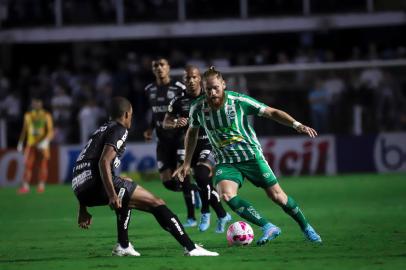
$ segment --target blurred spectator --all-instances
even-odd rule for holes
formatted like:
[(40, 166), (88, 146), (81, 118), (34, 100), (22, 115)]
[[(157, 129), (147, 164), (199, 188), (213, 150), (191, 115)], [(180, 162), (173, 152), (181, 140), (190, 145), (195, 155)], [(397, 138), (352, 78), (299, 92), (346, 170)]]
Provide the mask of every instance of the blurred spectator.
[(19, 136), (18, 130), (13, 127), (21, 126), (21, 117), (22, 113), (21, 106), (21, 97), (19, 96), (17, 91), (11, 91), (2, 98), (0, 96), (0, 118), (3, 118), (5, 120), (8, 127), (6, 137), (7, 139), (6, 144), (9, 146), (13, 146), (17, 145), (18, 136)]
[(323, 81), (316, 79), (313, 87), (309, 93), (308, 98), (310, 105), (311, 119), (313, 128), (320, 134), (326, 133), (328, 130), (328, 94), (323, 85)]
[(335, 132), (339, 132), (343, 127), (342, 121), (344, 117), (343, 112), (342, 114), (342, 109), (345, 105), (343, 100), (346, 88), (343, 79), (339, 77), (335, 71), (330, 71), (326, 79), (323, 84), (323, 88), (324, 88), (327, 94), (328, 111), (330, 127), (331, 131)]
[(376, 115), (376, 108), (378, 101), (378, 94), (379, 88), (383, 78), (383, 74), (381, 70), (377, 68), (372, 67), (361, 71), (358, 79), (355, 83), (355, 99), (353, 119), (353, 129), (355, 134), (359, 135), (365, 132), (373, 132), (378, 130), (378, 126), (375, 115)]
[(203, 59), (202, 54), (200, 50), (193, 50), (191, 57), (187, 62), (186, 65), (190, 65), (195, 66), (202, 70), (205, 70), (209, 64)]
[(82, 145), (86, 144), (89, 139), (91, 134), (98, 128), (100, 120), (105, 117), (105, 113), (102, 109), (98, 107), (96, 103), (93, 99), (89, 99), (85, 104), (80, 110), (78, 116), (79, 123), (80, 127), (80, 142)]
[(281, 51), (277, 53), (277, 64), (288, 64), (290, 63), (288, 55), (283, 51)]
[(54, 95), (51, 100), (52, 113), (54, 121), (54, 130), (55, 134), (54, 141), (61, 144), (67, 143), (70, 135), (71, 127), (72, 100), (71, 96), (67, 94), (66, 88), (60, 85), (56, 85), (54, 89)]
[(383, 79), (379, 90), (377, 94), (376, 118), (378, 123), (379, 130), (386, 131), (392, 130), (397, 127), (399, 127), (399, 117), (401, 113), (401, 107), (405, 104), (404, 99), (400, 90), (400, 86), (396, 82), (393, 77), (389, 72), (383, 72)]

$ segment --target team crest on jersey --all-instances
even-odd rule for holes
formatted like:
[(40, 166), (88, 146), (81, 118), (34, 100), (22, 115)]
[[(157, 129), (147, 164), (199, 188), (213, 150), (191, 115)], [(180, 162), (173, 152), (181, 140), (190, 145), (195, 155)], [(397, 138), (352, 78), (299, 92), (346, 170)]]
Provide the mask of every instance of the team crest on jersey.
[(223, 173), (221, 169), (216, 171), (216, 176), (218, 176), (222, 174)]
[(265, 178), (269, 178), (271, 174), (268, 172), (269, 173), (264, 173), (263, 175)]
[(170, 99), (174, 98), (175, 96), (175, 92), (173, 91), (168, 91), (167, 94), (167, 98)]
[(226, 108), (226, 114), (229, 119), (232, 120), (235, 118), (235, 110), (232, 108), (234, 107), (228, 106)]

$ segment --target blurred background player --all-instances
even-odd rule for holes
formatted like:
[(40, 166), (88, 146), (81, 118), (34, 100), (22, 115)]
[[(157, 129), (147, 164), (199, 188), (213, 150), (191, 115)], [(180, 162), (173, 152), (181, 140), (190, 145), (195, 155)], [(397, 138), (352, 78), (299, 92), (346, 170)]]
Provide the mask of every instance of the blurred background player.
[(306, 238), (313, 242), (321, 242), (321, 238), (310, 225), (299, 207), (293, 198), (285, 194), (264, 157), (261, 147), (255, 134), (247, 119), (247, 115), (256, 115), (277, 121), (277, 122), (294, 128), (300, 133), (306, 134), (313, 138), (318, 135), (315, 130), (296, 121), (287, 113), (270, 107), (246, 95), (229, 91), (225, 91), (226, 85), (220, 72), (212, 67), (204, 73), (203, 83), (206, 94), (195, 101), (192, 105), (190, 111), (190, 125), (185, 138), (186, 151), (184, 164), (174, 174), (182, 178), (190, 169), (193, 154), (195, 150), (200, 126), (204, 128), (216, 155), (216, 161), (215, 184), (221, 196), (234, 212), (243, 218), (261, 227), (263, 232), (262, 237), (257, 241), (257, 245), (262, 245), (280, 235), (281, 230), (260, 215), (253, 205), (239, 196), (238, 191), (246, 178), (256, 186), (263, 188), (267, 195), (298, 223)]
[[(210, 222), (210, 206), (212, 206), (218, 218), (215, 232), (220, 233), (224, 232), (225, 226), (232, 218), (224, 209), (221, 204), (219, 196), (212, 184), (213, 169), (215, 165), (215, 161), (211, 151), (211, 145), (204, 130), (200, 128), (196, 149), (192, 158), (191, 166), (193, 169), (195, 181), (199, 187), (199, 191), (202, 203), (201, 214), (201, 218), (199, 226), (199, 231), (205, 231), (209, 228)], [(182, 129), (183, 137), (187, 130), (188, 124), (188, 117), (191, 103), (204, 94), (201, 87), (201, 77), (199, 69), (194, 66), (188, 66), (185, 70), (185, 74), (184, 78), (186, 85), (186, 90), (176, 97), (170, 102), (166, 116), (163, 124), (165, 129)]]
[(45, 189), (45, 184), (48, 177), (48, 163), (50, 156), (50, 142), (54, 135), (52, 115), (43, 108), (43, 101), (38, 98), (33, 98), (31, 102), (31, 110), (24, 114), (24, 119), (23, 128), (20, 135), (17, 147), (18, 152), (22, 152), (24, 143), (26, 139), (26, 146), (24, 150), (25, 168), (22, 186), (17, 190), (18, 194), (24, 194), (30, 191), (29, 183), (33, 180), (35, 162), (38, 162), (38, 183), (37, 192), (42, 193)]
[[(120, 158), (125, 151), (128, 134), (128, 130), (131, 126), (133, 110), (129, 101), (122, 97), (115, 97), (112, 101), (110, 114), (111, 120), (95, 131), (82, 151), (76, 161), (73, 174), (72, 187), (79, 202), (78, 225), (85, 230), (91, 225), (92, 217), (86, 207), (108, 205), (115, 210), (117, 218), (117, 233), (118, 237), (117, 244), (113, 249), (112, 254), (118, 256), (140, 256), (128, 239), (128, 229), (132, 208), (152, 213), (163, 229), (168, 231), (185, 249), (185, 255), (192, 256), (218, 256), (218, 253), (206, 250), (199, 246), (194, 244), (185, 231), (177, 217), (166, 207), (165, 202), (137, 184), (128, 178), (123, 178), (115, 175), (114, 171), (120, 164)], [(117, 195), (123, 191), (121, 198)]]
[(184, 160), (184, 148), (183, 133), (181, 129), (164, 129), (162, 124), (170, 102), (175, 96), (180, 95), (186, 86), (177, 80), (171, 80), (170, 73), (170, 67), (167, 59), (163, 58), (158, 58), (152, 61), (152, 70), (155, 77), (156, 81), (146, 86), (145, 91), (146, 96), (152, 111), (152, 120), (149, 128), (144, 133), (144, 137), (146, 141), (151, 141), (152, 137), (153, 129), (155, 129), (157, 138), (157, 149), (156, 149), (158, 169), (160, 174), (160, 178), (166, 188), (172, 191), (182, 191), (186, 205), (187, 211), (187, 220), (184, 224), (185, 227), (192, 227), (197, 225), (194, 208), (198, 200), (197, 196), (198, 192), (196, 185), (190, 183), (188, 176), (182, 184), (176, 179), (172, 177), (172, 174), (180, 163)]

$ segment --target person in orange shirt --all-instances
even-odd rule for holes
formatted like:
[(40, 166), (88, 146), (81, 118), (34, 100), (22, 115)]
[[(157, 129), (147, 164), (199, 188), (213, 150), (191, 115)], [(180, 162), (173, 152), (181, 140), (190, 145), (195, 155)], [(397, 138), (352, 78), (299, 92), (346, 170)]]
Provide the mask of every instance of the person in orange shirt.
[(33, 173), (34, 165), (37, 158), (39, 162), (38, 183), (37, 192), (40, 193), (44, 192), (45, 188), (45, 183), (48, 177), (48, 163), (50, 156), (50, 142), (54, 136), (52, 116), (49, 112), (44, 109), (42, 100), (38, 98), (33, 98), (31, 102), (31, 110), (24, 114), (24, 122), (22, 131), (19, 140), (17, 148), (18, 151), (22, 152), (23, 150), (24, 141), (26, 140), (26, 146), (24, 150), (25, 165), (25, 169), (22, 186), (17, 190), (18, 194), (24, 194), (30, 191), (29, 183), (31, 182)]

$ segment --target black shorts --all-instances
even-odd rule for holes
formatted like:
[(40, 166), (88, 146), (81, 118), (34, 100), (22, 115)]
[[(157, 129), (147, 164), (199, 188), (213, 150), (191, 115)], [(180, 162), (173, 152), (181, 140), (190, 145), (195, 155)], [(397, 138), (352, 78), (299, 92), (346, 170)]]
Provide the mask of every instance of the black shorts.
[(213, 168), (215, 167), (216, 163), (215, 158), (212, 152), (211, 147), (209, 144), (199, 144), (199, 142), (196, 146), (192, 159), (191, 166), (192, 168), (196, 166), (199, 163), (204, 163), (208, 164)]
[(156, 152), (157, 158), (157, 164), (159, 172), (161, 172), (167, 169), (175, 170), (179, 164), (183, 163), (185, 155), (185, 151), (183, 141), (168, 142), (164, 141), (158, 141), (157, 146)]
[[(75, 194), (81, 204), (90, 207), (97, 206), (108, 205), (109, 199), (101, 179), (90, 179), (89, 184), (85, 185), (84, 188), (80, 188), (74, 189)], [(122, 187), (126, 190), (122, 199), (122, 205), (126, 206), (129, 202), (131, 197), (137, 186), (138, 185), (134, 182), (126, 180), (118, 176), (113, 176), (113, 185), (117, 195)]]

